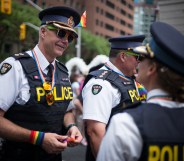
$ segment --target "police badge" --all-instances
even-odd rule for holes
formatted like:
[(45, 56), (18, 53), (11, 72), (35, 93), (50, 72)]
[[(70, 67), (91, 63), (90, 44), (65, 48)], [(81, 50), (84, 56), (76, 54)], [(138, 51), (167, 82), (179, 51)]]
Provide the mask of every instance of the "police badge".
[(1, 66), (0, 73), (1, 75), (6, 74), (12, 67), (10, 64), (6, 63), (5, 63)]
[(92, 86), (92, 92), (95, 96), (96, 95), (101, 91), (102, 87), (102, 86), (96, 84)]

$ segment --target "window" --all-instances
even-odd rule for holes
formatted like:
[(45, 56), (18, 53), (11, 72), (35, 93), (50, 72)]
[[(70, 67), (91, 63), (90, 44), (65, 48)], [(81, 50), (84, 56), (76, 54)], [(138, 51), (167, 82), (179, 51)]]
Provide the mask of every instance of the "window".
[(111, 13), (106, 12), (106, 17), (110, 19), (114, 20), (114, 15), (110, 14)]
[(96, 24), (98, 27), (99, 22), (98, 18), (97, 20), (96, 18)]
[(113, 9), (115, 8), (115, 6), (112, 2), (108, 1), (106, 3), (107, 6)]
[(105, 27), (107, 30), (114, 31), (114, 27), (112, 25), (106, 24)]
[(125, 35), (125, 32), (121, 30), (120, 33), (121, 35)]
[(132, 10), (133, 10), (133, 6), (130, 4), (128, 4), (128, 8)]
[(129, 14), (128, 13), (128, 18), (133, 19), (133, 16)]
[(121, 10), (121, 14), (126, 15), (126, 13), (122, 8)]
[(128, 28), (132, 29), (134, 27), (130, 24), (128, 24)]
[(119, 22), (123, 25), (127, 25), (126, 24), (124, 20), (122, 20)]
[(121, 3), (124, 5), (126, 5), (126, 1), (125, 0), (121, 0)]

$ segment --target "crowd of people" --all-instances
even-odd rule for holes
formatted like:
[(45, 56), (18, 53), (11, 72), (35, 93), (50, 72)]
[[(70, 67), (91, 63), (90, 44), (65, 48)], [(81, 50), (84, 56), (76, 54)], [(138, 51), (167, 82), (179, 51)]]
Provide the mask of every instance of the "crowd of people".
[(184, 36), (172, 26), (166, 23), (160, 22), (154, 22), (149, 29), (152, 36), (151, 41), (144, 45), (145, 35), (133, 35), (113, 37), (109, 39), (111, 46), (109, 53), (109, 59), (106, 63), (100, 64), (92, 68), (86, 76), (82, 75), (79, 70), (74, 70), (69, 77), (68, 71), (64, 64), (58, 61), (57, 57), (61, 56), (71, 42), (78, 37), (74, 27), (80, 22), (80, 17), (79, 13), (70, 7), (57, 6), (42, 10), (39, 14), (41, 25), (39, 31), (39, 37), (38, 44), (31, 50), (16, 54), (4, 60), (0, 65), (0, 82), (1, 86), (0, 95), (0, 138), (3, 139), (0, 151), (0, 160), (5, 161), (62, 161), (62, 151), (69, 147), (73, 147), (82, 144), (87, 147), (85, 161), (125, 161), (148, 160), (173, 160), (178, 161), (183, 160), (184, 156), (183, 145), (184, 147), (184, 127), (183, 123), (184, 107)]

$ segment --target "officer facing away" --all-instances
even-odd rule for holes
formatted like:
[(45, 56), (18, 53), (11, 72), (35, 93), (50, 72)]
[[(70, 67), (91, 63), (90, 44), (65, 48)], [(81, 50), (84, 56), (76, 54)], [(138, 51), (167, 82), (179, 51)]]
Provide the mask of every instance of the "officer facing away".
[(99, 70), (92, 72), (87, 76), (83, 90), (83, 118), (85, 122), (88, 144), (86, 156), (86, 161), (92, 161), (96, 158), (101, 141), (104, 135), (106, 130), (106, 126), (112, 114), (118, 111), (119, 105), (123, 103), (125, 106), (139, 101), (143, 98), (144, 100), (145, 96), (144, 94), (141, 98), (136, 89), (136, 82), (132, 78), (133, 75), (136, 74), (136, 68), (139, 62), (139, 55), (133, 52), (133, 48), (141, 45), (145, 37), (144, 35), (136, 35), (134, 36), (124, 36), (112, 38), (109, 40), (111, 44), (111, 48), (109, 56), (109, 61)]
[[(78, 37), (77, 34), (73, 28), (80, 22), (80, 15), (74, 10), (71, 8), (58, 6), (45, 9), (38, 14), (41, 21), (41, 25), (39, 31), (39, 40), (37, 45), (31, 50), (24, 53), (20, 53), (8, 58), (1, 63), (0, 68), (0, 82), (1, 86), (0, 95), (0, 135), (5, 141), (3, 144), (3, 151), (1, 160), (6, 161), (62, 161), (61, 152), (67, 148), (67, 146), (76, 146), (81, 142), (82, 136), (79, 130), (75, 125), (75, 120), (72, 111), (67, 110), (69, 102), (73, 99), (71, 85), (68, 76), (68, 72), (65, 66), (56, 59), (57, 57), (61, 56), (72, 40)], [(66, 126), (67, 134), (62, 135), (63, 130), (62, 125)]]
[(138, 66), (138, 75), (137, 79), (145, 86), (148, 91), (147, 98), (147, 103), (142, 103), (129, 109), (125, 109), (123, 112), (113, 116), (106, 134), (102, 142), (98, 156), (97, 161), (134, 161), (139, 160), (143, 161), (160, 160), (173, 160), (179, 161), (183, 160), (184, 156), (184, 101), (184, 36), (173, 27), (163, 22), (156, 22), (151, 25), (152, 40), (146, 45), (146, 49), (138, 47), (135, 51), (140, 52), (143, 56)]

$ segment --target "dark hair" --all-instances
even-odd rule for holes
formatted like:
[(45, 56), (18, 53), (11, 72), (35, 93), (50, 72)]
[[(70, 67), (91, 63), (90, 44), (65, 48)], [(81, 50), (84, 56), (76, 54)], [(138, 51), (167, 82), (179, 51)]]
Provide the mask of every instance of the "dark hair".
[(183, 102), (184, 102), (184, 78), (183, 76), (178, 74), (172, 70), (168, 68), (160, 63), (156, 61), (154, 61), (157, 65), (158, 79), (159, 83), (161, 86), (161, 88), (170, 94), (174, 100), (174, 101)]
[(111, 49), (109, 54), (109, 58), (115, 58), (118, 54), (120, 51), (120, 50), (115, 49)]

